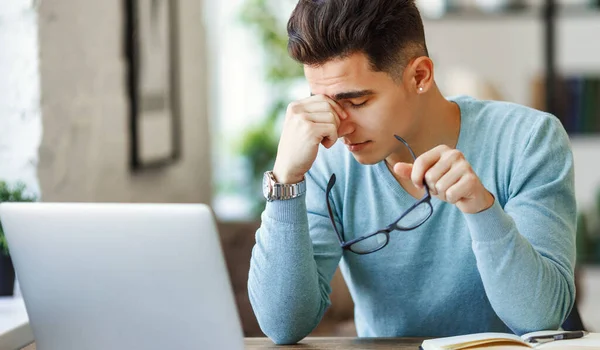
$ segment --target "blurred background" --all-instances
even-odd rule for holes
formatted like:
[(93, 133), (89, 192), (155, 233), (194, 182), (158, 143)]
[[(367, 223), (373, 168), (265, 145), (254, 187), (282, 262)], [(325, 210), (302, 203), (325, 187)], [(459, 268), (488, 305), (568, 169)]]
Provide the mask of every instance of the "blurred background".
[[(283, 115), (288, 102), (310, 94), (300, 66), (287, 57), (286, 23), (296, 0), (115, 0), (93, 1), (63, 0), (3, 0), (0, 9), (0, 201), (210, 203), (216, 216), (243, 326), (247, 336), (262, 336), (248, 301), (246, 285), (251, 251), (264, 202), (261, 192), (262, 173), (272, 168)], [(577, 301), (585, 328), (600, 332), (600, 0), (417, 0), (423, 15), (429, 52), (436, 65), (436, 79), (444, 95), (468, 94), (479, 98), (512, 101), (556, 114), (570, 135), (575, 158), (578, 229)], [(338, 272), (333, 281), (332, 306), (313, 335), (355, 335), (352, 301)], [(10, 283), (10, 255), (4, 250), (0, 259), (0, 280)]]

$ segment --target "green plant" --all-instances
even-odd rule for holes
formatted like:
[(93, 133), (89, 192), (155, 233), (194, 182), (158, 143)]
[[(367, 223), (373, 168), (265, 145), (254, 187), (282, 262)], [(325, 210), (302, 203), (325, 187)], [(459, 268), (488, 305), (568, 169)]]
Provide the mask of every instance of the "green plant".
[(576, 240), (577, 262), (584, 264), (600, 264), (600, 188), (598, 188), (595, 201), (590, 207), (578, 212), (577, 223)]
[[(33, 202), (37, 200), (36, 196), (31, 196), (26, 194), (26, 186), (24, 183), (20, 182), (15, 185), (11, 187), (4, 181), (0, 181), (0, 202)], [(0, 252), (6, 256), (10, 255), (9, 254), (8, 244), (7, 244), (1, 222), (0, 223)]]
[(276, 155), (279, 138), (277, 123), (284, 116), (287, 105), (290, 101), (290, 87), (304, 76), (302, 65), (293, 60), (287, 53), (287, 35), (284, 22), (276, 16), (274, 8), (282, 0), (246, 0), (242, 6), (240, 16), (241, 22), (249, 27), (257, 34), (265, 54), (266, 64), (265, 80), (271, 85), (273, 94), (271, 106), (261, 121), (247, 130), (242, 136), (237, 145), (237, 152), (248, 161), (248, 165), (250, 169), (251, 183), (249, 194), (253, 204), (252, 212), (255, 217), (259, 216), (264, 207), (264, 201), (261, 190), (261, 185), (264, 172), (272, 168)]
[(596, 211), (599, 217), (600, 217), (600, 187), (598, 187), (596, 193)]
[(282, 108), (280, 102), (272, 106), (265, 119), (260, 123), (246, 130), (238, 146), (238, 152), (246, 158), (252, 182), (252, 186), (246, 187), (250, 189), (249, 194), (252, 199), (252, 206), (251, 210), (254, 217), (258, 217), (264, 208), (264, 201), (261, 184), (264, 171), (273, 167), (279, 140), (276, 125), (277, 117)]
[(278, 84), (295, 80), (303, 75), (303, 67), (289, 56), (287, 50), (287, 45), (288, 39), (285, 24), (274, 12), (274, 5), (282, 0), (246, 0), (242, 6), (240, 16), (241, 22), (253, 29), (258, 36), (265, 52), (265, 59), (267, 60), (266, 79), (273, 83)]
[(576, 241), (577, 261), (580, 263), (587, 263), (591, 257), (593, 253), (593, 248), (591, 239), (590, 239), (588, 223), (586, 214), (583, 212), (579, 212), (577, 216), (576, 237)]

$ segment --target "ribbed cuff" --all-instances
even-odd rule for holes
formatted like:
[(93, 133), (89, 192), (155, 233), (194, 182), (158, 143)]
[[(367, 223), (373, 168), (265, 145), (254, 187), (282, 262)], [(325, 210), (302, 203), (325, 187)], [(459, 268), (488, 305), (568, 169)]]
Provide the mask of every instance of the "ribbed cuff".
[(494, 241), (505, 237), (515, 226), (514, 222), (510, 216), (504, 211), (496, 199), (491, 207), (481, 212), (474, 214), (464, 214), (471, 236), (473, 241), (484, 242)]
[(294, 224), (305, 223), (307, 214), (306, 201), (306, 195), (302, 195), (293, 199), (281, 200), (276, 200), (271, 202), (267, 202), (265, 210), (265, 215), (269, 218), (276, 221), (289, 224)]

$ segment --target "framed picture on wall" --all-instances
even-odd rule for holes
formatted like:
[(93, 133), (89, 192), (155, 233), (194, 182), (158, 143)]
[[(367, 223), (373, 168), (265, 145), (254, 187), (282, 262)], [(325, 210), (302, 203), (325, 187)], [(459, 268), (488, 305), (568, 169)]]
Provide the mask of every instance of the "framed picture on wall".
[(177, 67), (178, 57), (176, 22), (177, 0), (123, 0), (125, 8), (125, 49), (128, 71), (128, 78), (130, 147), (130, 164), (133, 171), (154, 168), (163, 168), (177, 161), (181, 155), (181, 139)]

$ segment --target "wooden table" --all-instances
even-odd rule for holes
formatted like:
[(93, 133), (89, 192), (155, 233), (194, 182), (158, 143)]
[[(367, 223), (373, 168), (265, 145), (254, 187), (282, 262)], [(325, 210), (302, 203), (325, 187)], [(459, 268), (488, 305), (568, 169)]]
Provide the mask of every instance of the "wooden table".
[(276, 349), (312, 349), (310, 350), (349, 349), (379, 350), (381, 349), (414, 350), (418, 349), (424, 338), (357, 338), (351, 337), (347, 338), (333, 337), (335, 338), (325, 337), (315, 337), (313, 338), (307, 338), (303, 340), (296, 345), (290, 346), (280, 346), (274, 345), (272, 341), (266, 338), (245, 338), (246, 349), (251, 350)]
[[(319, 350), (339, 350), (344, 349), (381, 350), (385, 349), (406, 350), (417, 350), (424, 339), (422, 338), (345, 338), (316, 337), (312, 338), (306, 338), (296, 345), (288, 346), (280, 346), (274, 345), (270, 339), (266, 338), (245, 338), (246, 349), (251, 350), (276, 349), (296, 349)], [(35, 343), (22, 350), (35, 350)]]

